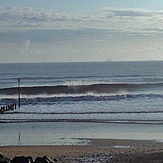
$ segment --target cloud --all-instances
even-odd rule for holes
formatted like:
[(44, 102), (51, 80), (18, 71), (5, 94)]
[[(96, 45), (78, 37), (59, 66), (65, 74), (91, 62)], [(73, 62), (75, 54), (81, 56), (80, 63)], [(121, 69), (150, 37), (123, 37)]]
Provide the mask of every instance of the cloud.
[(152, 16), (154, 12), (150, 10), (141, 9), (125, 8), (111, 8), (106, 7), (99, 9), (100, 12), (104, 12), (105, 13), (109, 15), (107, 16), (112, 16), (127, 17), (139, 17), (144, 16), (142, 17), (147, 16)]
[(94, 15), (71, 14), (55, 13), (57, 12), (42, 9), (38, 9), (15, 7), (1, 7), (0, 14), (0, 31), (4, 32), (7, 31), (35, 30), (56, 30), (60, 29), (69, 30), (94, 29), (99, 30), (108, 30), (110, 33), (115, 34), (115, 30), (117, 34), (121, 33), (122, 34), (142, 34), (140, 35), (148, 34), (146, 35), (153, 34), (163, 34), (163, 10), (151, 10), (127, 8), (109, 8), (107, 7), (96, 10)]
[(100, 13), (104, 20), (105, 18), (104, 26), (108, 26), (115, 29), (123, 31), (127, 33), (134, 34), (132, 33), (139, 34), (153, 34), (155, 31), (155, 34), (162, 34), (163, 32), (163, 10), (151, 10), (127, 8), (101, 8), (99, 11), (99, 15)]

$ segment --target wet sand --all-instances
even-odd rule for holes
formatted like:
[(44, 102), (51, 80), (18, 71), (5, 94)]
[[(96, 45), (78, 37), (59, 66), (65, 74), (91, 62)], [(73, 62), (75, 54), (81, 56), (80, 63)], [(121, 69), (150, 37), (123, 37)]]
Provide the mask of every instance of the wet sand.
[(0, 139), (0, 152), (6, 157), (11, 159), (17, 156), (30, 156), (34, 159), (39, 156), (40, 157), (46, 156), (52, 158), (52, 159), (56, 158), (60, 161), (57, 162), (70, 162), (74, 163), (81, 162), (100, 162), (104, 163), (107, 162), (118, 163), (116, 162), (125, 163), (144, 163), (142, 162), (151, 163), (149, 162), (156, 163), (163, 162), (163, 134), (162, 125), (134, 124), (112, 124), (90, 123), (69, 123), (65, 122), (51, 123), (41, 123), (8, 123), (0, 125), (1, 130)]
[[(6, 157), (10, 158), (11, 159), (16, 156), (32, 156), (34, 160), (37, 156), (45, 156), (49, 157), (53, 159), (56, 158), (62, 162), (89, 162), (90, 159), (95, 161), (94, 162), (100, 161), (101, 162), (131, 162), (162, 162), (163, 160), (163, 143), (154, 141), (138, 140), (129, 140), (109, 139), (89, 139), (90, 141), (91, 142), (87, 145), (64, 145), (32, 146), (0, 146), (0, 153), (1, 153)], [(85, 161), (82, 160), (84, 159)]]

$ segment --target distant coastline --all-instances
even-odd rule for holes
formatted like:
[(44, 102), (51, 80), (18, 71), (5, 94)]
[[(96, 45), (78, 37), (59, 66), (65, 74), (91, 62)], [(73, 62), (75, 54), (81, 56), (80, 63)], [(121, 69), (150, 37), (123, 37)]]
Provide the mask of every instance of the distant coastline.
[(163, 60), (138, 60), (134, 61), (132, 60), (124, 61), (126, 60), (121, 61), (117, 60), (105, 60), (101, 61), (76, 61), (66, 62), (68, 61), (62, 62), (64, 61), (50, 62), (51, 61), (47, 62), (49, 61), (34, 62), (12, 62), (6, 63), (8, 62), (4, 63), (0, 63), (1, 64), (48, 64), (63, 63), (103, 63), (107, 62), (105, 63), (109, 62), (107, 63), (114, 62), (163, 62)]

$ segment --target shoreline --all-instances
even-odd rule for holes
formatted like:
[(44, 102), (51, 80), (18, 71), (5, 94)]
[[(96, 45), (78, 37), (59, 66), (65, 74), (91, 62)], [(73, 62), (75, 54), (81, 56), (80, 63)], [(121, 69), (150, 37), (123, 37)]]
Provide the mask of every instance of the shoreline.
[[(67, 119), (27, 119), (29, 120), (23, 119), (12, 119), (8, 120), (4, 119), (0, 119), (0, 124), (10, 124), (33, 123), (50, 123), (66, 123), (64, 122), (71, 123), (87, 123), (104, 124), (120, 124), (137, 125), (141, 124), (144, 125), (161, 125), (163, 124), (163, 120), (126, 120), (128, 119), (120, 120), (115, 120), (99, 119)], [(70, 113), (53, 113), (57, 115), (59, 114), (64, 115), (72, 114)], [(86, 114), (84, 113), (74, 113), (77, 114)], [(105, 114), (105, 112), (101, 112), (100, 114)], [(120, 112), (116, 113), (114, 114), (119, 114)], [(48, 113), (43, 113), (46, 114), (50, 114)], [(132, 113), (128, 113), (126, 114), (130, 114)], [(133, 113), (134, 114), (137, 112)], [(160, 112), (155, 112), (158, 113)], [(160, 113), (162, 113), (161, 111)], [(28, 112), (27, 114), (29, 114)], [(111, 112), (110, 114), (112, 114)]]
[(122, 140), (126, 139), (129, 140), (153, 140), (163, 142), (163, 130), (162, 125), (136, 124), (115, 124), (109, 123), (111, 124), (105, 123), (85, 123), (63, 122), (55, 122), (57, 123), (50, 122), (46, 123), (40, 122), (36, 123), (14, 123), (0, 124), (1, 133), (0, 136), (0, 146), (9, 146), (7, 145), (15, 146), (19, 145), (24, 146), (37, 145), (35, 146), (44, 145), (85, 145), (90, 142), (86, 140), (101, 139), (106, 139), (113, 140), (111, 139)]
[[(161, 155), (163, 152), (163, 143), (150, 140), (143, 140), (111, 139), (87, 139), (90, 143), (87, 145), (30, 145), (26, 146), (22, 145), (23, 146), (0, 146), (0, 153), (1, 153), (6, 157), (11, 159), (15, 157), (16, 156), (30, 156), (34, 159), (39, 156), (40, 157), (46, 156), (50, 158), (56, 158), (62, 160), (70, 160), (76, 158), (80, 158), (84, 156), (87, 157), (101, 156), (104, 155), (108, 157), (108, 154), (114, 160), (119, 159), (123, 160), (124, 159), (135, 159), (140, 158), (147, 159), (147, 155), (150, 159), (150, 156), (155, 157), (155, 155)], [(155, 158), (155, 159), (159, 159), (160, 157), (159, 158)]]

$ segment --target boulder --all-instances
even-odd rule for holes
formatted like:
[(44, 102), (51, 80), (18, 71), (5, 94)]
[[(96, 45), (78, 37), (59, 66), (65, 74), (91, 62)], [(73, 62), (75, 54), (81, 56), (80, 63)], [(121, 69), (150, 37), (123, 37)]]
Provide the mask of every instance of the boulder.
[(45, 156), (43, 157), (37, 157), (35, 161), (35, 163), (53, 163), (55, 162), (51, 159)]
[(4, 158), (4, 157), (0, 152), (0, 158)]
[(27, 159), (28, 159), (28, 163), (33, 163), (33, 158), (30, 156), (28, 156)]
[(1, 153), (0, 156), (0, 163), (8, 163), (9, 161), (9, 159), (4, 157)]
[(8, 159), (4, 158), (0, 158), (0, 163), (8, 163)]
[(28, 158), (23, 156), (18, 156), (20, 157), (16, 157), (12, 159), (10, 163), (29, 163), (29, 162)]

